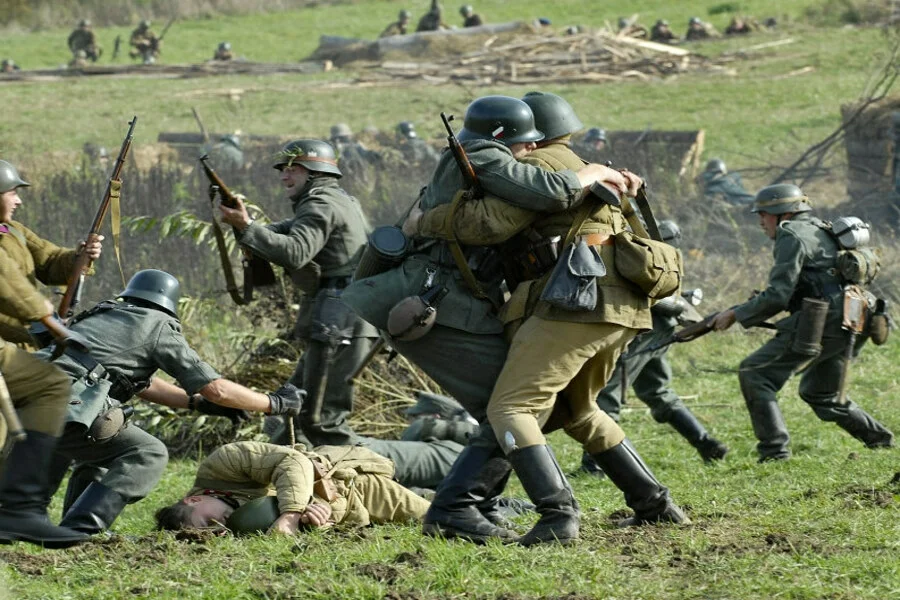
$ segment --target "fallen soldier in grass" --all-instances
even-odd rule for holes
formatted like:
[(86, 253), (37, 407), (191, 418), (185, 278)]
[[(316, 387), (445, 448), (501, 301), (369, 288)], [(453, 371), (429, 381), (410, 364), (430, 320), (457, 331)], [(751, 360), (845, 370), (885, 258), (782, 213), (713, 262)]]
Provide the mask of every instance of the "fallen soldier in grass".
[(291, 447), (259, 442), (245, 441), (224, 445), (213, 452), (200, 463), (194, 485), (185, 497), (174, 504), (160, 509), (155, 515), (158, 529), (175, 530), (194, 528), (222, 527), (235, 533), (274, 532), (294, 535), (302, 528), (326, 527), (334, 524), (364, 526), (372, 523), (421, 522), (430, 503), (393, 480), (394, 466), (390, 460), (360, 446), (319, 446), (311, 453), (301, 445)]

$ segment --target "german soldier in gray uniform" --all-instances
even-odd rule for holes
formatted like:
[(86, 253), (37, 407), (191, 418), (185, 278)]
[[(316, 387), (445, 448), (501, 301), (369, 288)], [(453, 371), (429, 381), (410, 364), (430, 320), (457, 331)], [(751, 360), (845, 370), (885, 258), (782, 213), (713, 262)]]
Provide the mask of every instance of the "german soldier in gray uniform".
[[(72, 380), (72, 390), (64, 432), (56, 449), (50, 472), (51, 494), (58, 486), (70, 463), (74, 462), (75, 470), (69, 482), (64, 502), (62, 525), (92, 535), (108, 528), (126, 506), (142, 499), (155, 487), (167, 463), (167, 449), (161, 441), (136, 426), (126, 423), (121, 406), (136, 394), (143, 399), (174, 408), (188, 408), (207, 414), (239, 418), (245, 409), (273, 414), (298, 414), (303, 393), (289, 384), (272, 394), (261, 394), (223, 378), (191, 349), (181, 332), (181, 325), (176, 312), (180, 289), (178, 280), (164, 271), (145, 270), (136, 273), (116, 299), (103, 302), (74, 318), (70, 327), (90, 345), (91, 353), (84, 353), (69, 346), (55, 362)], [(175, 378), (182, 387), (175, 386), (152, 376), (160, 369)], [(118, 417), (124, 428), (118, 431), (106, 429)], [(37, 353), (45, 358), (50, 358), (51, 348)]]
[[(847, 347), (852, 335), (842, 328), (844, 282), (836, 268), (839, 246), (823, 221), (809, 214), (812, 208), (806, 195), (794, 184), (778, 184), (762, 188), (755, 197), (752, 211), (758, 213), (761, 227), (774, 243), (774, 262), (766, 289), (747, 302), (718, 314), (713, 324), (716, 330), (725, 330), (737, 322), (746, 327), (756, 325), (785, 310), (792, 314), (776, 323), (776, 336), (741, 362), (739, 373), (740, 386), (751, 418), (761, 462), (788, 459), (790, 455), (788, 432), (777, 402), (777, 393), (794, 373), (806, 364), (799, 386), (799, 394), (821, 420), (835, 423), (870, 448), (893, 446), (893, 434), (848, 398), (841, 402), (840, 385)], [(802, 313), (800, 309), (805, 298), (818, 299), (829, 303), (820, 352), (815, 356), (798, 352), (793, 345)]]

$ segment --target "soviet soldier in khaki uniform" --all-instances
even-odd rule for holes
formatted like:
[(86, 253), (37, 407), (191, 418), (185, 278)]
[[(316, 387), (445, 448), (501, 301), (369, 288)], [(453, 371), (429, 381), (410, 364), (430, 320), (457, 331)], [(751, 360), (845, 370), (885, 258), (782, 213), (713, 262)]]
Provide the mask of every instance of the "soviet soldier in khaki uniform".
[[(503, 255), (513, 262), (527, 248), (529, 253), (556, 235), (565, 235), (578, 215), (589, 215), (579, 230), (587, 239), (598, 243), (600, 255), (610, 267), (606, 275), (597, 279), (599, 299), (595, 311), (584, 313), (566, 312), (538, 300), (543, 281), (539, 279), (555, 262), (549, 259), (530, 279), (516, 263), (504, 269), (512, 295), (499, 314), (514, 336), (506, 362), (494, 388), (486, 413), (525, 489), (543, 517), (535, 528), (518, 542), (524, 545), (555, 541), (566, 543), (578, 535), (578, 509), (568, 484), (540, 431), (550, 418), (557, 392), (562, 392), (550, 428), (562, 427), (610, 471), (610, 479), (625, 492), (626, 501), (636, 512), (627, 525), (662, 520), (680, 522), (686, 518), (669, 499), (667, 489), (657, 482), (616, 423), (596, 407), (594, 399), (605, 383), (622, 348), (638, 330), (649, 327), (649, 300), (613, 271), (609, 233), (624, 230), (625, 220), (618, 208), (602, 204), (589, 213), (579, 208), (542, 217), (517, 210), (505, 212), (505, 219), (488, 219), (497, 200), (467, 203), (456, 217), (457, 231), (464, 221), (475, 230), (488, 228), (500, 236), (499, 222), (512, 234), (526, 229), (519, 240), (510, 240)], [(549, 137), (521, 161), (551, 171), (575, 168), (584, 163), (568, 147), (569, 136), (583, 127), (568, 103), (556, 95), (533, 92), (522, 98), (534, 113), (536, 125)], [(423, 216), (418, 229), (429, 231), (435, 222), (446, 222), (443, 207)], [(631, 188), (635, 177), (625, 174)]]
[(239, 243), (259, 256), (286, 269), (305, 296), (299, 320), (301, 338), (306, 341), (306, 349), (290, 381), (308, 392), (308, 399), (297, 419), (298, 439), (308, 446), (361, 444), (395, 461), (400, 482), (415, 487), (433, 487), (445, 476), (462, 447), (451, 441), (421, 442), (386, 440), (359, 437), (349, 426), (347, 419), (353, 407), (354, 386), (345, 380), (368, 352), (377, 334), (374, 328), (355, 315), (342, 301), (343, 290), (348, 285), (367, 240), (368, 223), (357, 200), (341, 188), (338, 179), (343, 175), (337, 164), (334, 150), (325, 140), (294, 140), (285, 146), (273, 166), (281, 172), (281, 179), (294, 210), (294, 217), (265, 226), (252, 222), (241, 201), (235, 210), (222, 206), (223, 220), (237, 229)]
[[(485, 236), (465, 248), (474, 276), (482, 292), (477, 294), (466, 283), (446, 241), (418, 240), (398, 268), (353, 282), (346, 290), (342, 299), (366, 320), (385, 331), (390, 310), (403, 299), (434, 289), (446, 288), (446, 295), (438, 307), (435, 324), (425, 335), (414, 340), (392, 339), (392, 347), (419, 366), (483, 425), (479, 436), (473, 437), (438, 490), (424, 524), (425, 533), (481, 541), (494, 537), (515, 538), (497, 511), (498, 500), (510, 473), (510, 467), (485, 421), (488, 398), (507, 355), (508, 344), (495, 308), (502, 303), (501, 282), (495, 251), (486, 246), (497, 242)], [(599, 165), (581, 165), (577, 171), (569, 169), (554, 173), (517, 162), (515, 157), (526, 155), (543, 135), (536, 130), (530, 108), (520, 100), (502, 96), (489, 96), (476, 99), (468, 108), (459, 137), (484, 191), (516, 203), (526, 211), (563, 211), (581, 202), (585, 187), (605, 178), (622, 181), (620, 173)], [(418, 204), (423, 211), (449, 206), (466, 185), (452, 155), (445, 151)], [(403, 226), (408, 235), (413, 235), (417, 228)], [(419, 234), (432, 237), (423, 229)], [(415, 223), (414, 211), (409, 222)]]
[(98, 46), (95, 33), (92, 28), (90, 20), (84, 19), (79, 22), (78, 26), (70, 35), (67, 40), (68, 46), (74, 57), (80, 51), (84, 51), (86, 59), (96, 63), (103, 50)]
[[(72, 319), (71, 328), (84, 339), (91, 349), (89, 354), (69, 347), (55, 362), (71, 379), (72, 391), (64, 431), (55, 451), (49, 477), (51, 494), (56, 490), (71, 463), (75, 463), (63, 504), (63, 525), (91, 535), (109, 528), (125, 507), (142, 499), (156, 486), (167, 464), (167, 449), (161, 441), (131, 423), (119, 431), (104, 431), (102, 437), (93, 433), (92, 425), (100, 423), (134, 396), (173, 408), (189, 408), (205, 414), (241, 418), (244, 410), (291, 416), (299, 413), (302, 402), (302, 392), (290, 384), (269, 395), (256, 392), (223, 378), (190, 347), (182, 334), (177, 312), (180, 289), (179, 281), (168, 273), (152, 269), (137, 272), (115, 300), (103, 302)], [(153, 375), (160, 369), (177, 380), (181, 387), (170, 384)], [(37, 353), (46, 360), (52, 358), (49, 347)]]
[[(840, 379), (851, 334), (842, 328), (844, 282), (836, 268), (838, 245), (821, 220), (809, 214), (812, 208), (806, 195), (794, 184), (778, 184), (763, 188), (756, 195), (752, 210), (759, 215), (760, 224), (768, 237), (774, 240), (774, 262), (766, 289), (747, 302), (718, 314), (713, 324), (716, 330), (726, 330), (736, 322), (748, 328), (786, 310), (792, 314), (776, 323), (776, 336), (740, 363), (739, 377), (741, 388), (758, 442), (757, 447), (761, 462), (790, 458), (789, 435), (777, 401), (777, 393), (797, 370), (804, 367), (798, 393), (821, 420), (834, 423), (870, 448), (892, 447), (894, 434), (850, 400), (840, 398)], [(812, 358), (793, 349), (793, 341), (802, 314), (800, 310), (804, 297), (827, 301), (829, 306), (819, 355)]]
[(428, 506), (428, 502), (392, 480), (393, 466), (389, 460), (361, 447), (325, 446), (307, 452), (302, 445), (291, 447), (248, 441), (228, 444), (217, 449), (199, 464), (193, 489), (181, 501), (157, 511), (156, 518), (159, 529), (175, 530), (225, 525), (241, 533), (245, 523), (260, 520), (260, 514), (245, 514), (250, 510), (260, 510), (246, 504), (255, 499), (273, 496), (277, 508), (269, 518), (268, 531), (295, 535), (301, 527), (322, 527), (333, 524), (352, 526), (420, 521)]
[(50, 496), (47, 468), (60, 435), (69, 398), (69, 381), (58, 368), (40, 361), (15, 345), (32, 344), (27, 325), (40, 320), (46, 324), (53, 319), (54, 307), (35, 288), (38, 281), (51, 285), (66, 284), (78, 251), (85, 252), (93, 259), (100, 257), (102, 235), (77, 250), (64, 249), (42, 239), (12, 217), (22, 202), (17, 189), (29, 186), (10, 163), (0, 160), (0, 369), (6, 381), (12, 401), (27, 437), (13, 445), (0, 474), (0, 542), (23, 540), (51, 547), (64, 547), (85, 539), (85, 535), (50, 523), (47, 512)]
[(438, 0), (432, 0), (430, 10), (424, 15), (420, 19), (416, 28), (416, 32), (436, 31), (448, 28), (447, 24), (443, 22), (442, 15), (442, 8)]
[(408, 32), (408, 28), (411, 15), (410, 11), (404, 9), (399, 12), (398, 16), (398, 20), (388, 25), (378, 37), (382, 38), (400, 35), (406, 35)]
[(159, 55), (161, 48), (161, 42), (154, 32), (150, 28), (151, 23), (147, 20), (143, 20), (131, 34), (129, 43), (133, 48), (129, 53), (130, 58), (141, 58), (144, 64), (153, 64)]

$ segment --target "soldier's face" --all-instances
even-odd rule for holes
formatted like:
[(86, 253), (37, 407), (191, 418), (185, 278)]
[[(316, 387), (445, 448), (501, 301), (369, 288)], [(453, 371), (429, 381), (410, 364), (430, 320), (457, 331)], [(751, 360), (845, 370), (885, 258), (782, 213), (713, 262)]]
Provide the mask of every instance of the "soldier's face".
[(519, 159), (524, 157), (534, 150), (537, 146), (535, 142), (524, 142), (520, 143), (511, 144), (509, 148), (512, 153), (515, 159)]
[(775, 238), (779, 222), (779, 215), (774, 215), (764, 212), (759, 212), (760, 225), (761, 227), (769, 238), (774, 240)]
[(219, 524), (224, 525), (229, 516), (233, 513), (234, 509), (220, 499), (210, 496), (191, 496), (184, 499), (185, 503), (192, 507), (190, 523), (192, 527), (200, 528), (204, 528)]
[(309, 175), (309, 170), (300, 165), (291, 165), (282, 169), (281, 174), (281, 182), (285, 189), (286, 194), (288, 198), (293, 198), (307, 183)]
[(11, 221), (16, 208), (22, 204), (21, 199), (17, 193), (17, 189), (14, 189), (0, 194), (0, 222), (7, 223)]

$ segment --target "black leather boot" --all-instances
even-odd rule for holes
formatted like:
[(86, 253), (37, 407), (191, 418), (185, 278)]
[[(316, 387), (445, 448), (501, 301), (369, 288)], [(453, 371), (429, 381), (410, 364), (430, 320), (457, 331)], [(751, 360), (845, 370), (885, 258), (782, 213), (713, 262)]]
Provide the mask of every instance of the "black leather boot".
[(64, 548), (88, 539), (88, 535), (51, 524), (47, 513), (48, 485), (48, 466), (58, 439), (42, 432), (26, 431), (27, 436), (25, 440), (15, 443), (5, 462), (5, 470), (0, 478), (0, 541), (10, 542), (19, 540), (33, 543), (49, 548)]
[(580, 468), (581, 472), (598, 479), (604, 479), (606, 475), (590, 454), (586, 452), (583, 452), (581, 464)]
[(893, 447), (894, 436), (892, 432), (886, 428), (865, 411), (855, 406), (846, 415), (837, 419), (835, 423), (855, 438), (865, 444), (867, 448), (888, 448)]
[(624, 494), (626, 503), (635, 512), (634, 516), (619, 522), (619, 526), (624, 527), (658, 522), (691, 523), (681, 509), (669, 497), (668, 489), (657, 480), (631, 444), (630, 440), (626, 439), (621, 443), (606, 451), (594, 454), (594, 458), (610, 479)]
[(524, 546), (548, 543), (570, 544), (579, 537), (580, 513), (571, 488), (548, 445), (536, 445), (512, 451), (508, 456), (526, 492), (535, 505), (540, 518), (531, 530), (519, 539), (518, 543)]
[(679, 408), (669, 413), (667, 422), (693, 446), (696, 448), (705, 462), (723, 459), (728, 451), (728, 447), (723, 443), (712, 437), (689, 409), (685, 408)]
[(89, 535), (93, 535), (108, 529), (127, 504), (126, 499), (119, 493), (98, 482), (92, 482), (84, 490), (64, 516), (60, 525)]
[(423, 520), (423, 534), (435, 537), (459, 538), (478, 543), (484, 543), (492, 537), (514, 542), (518, 537), (514, 531), (496, 525), (480, 511), (479, 504), (486, 509), (497, 500), (488, 496), (501, 480), (508, 477), (510, 467), (500, 448), (469, 445), (465, 447), (440, 485)]

